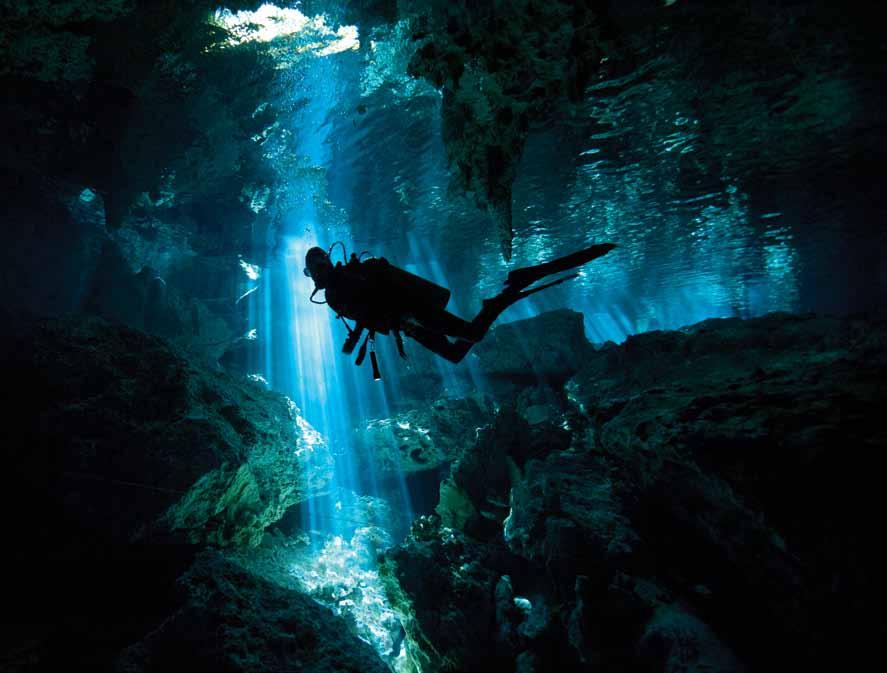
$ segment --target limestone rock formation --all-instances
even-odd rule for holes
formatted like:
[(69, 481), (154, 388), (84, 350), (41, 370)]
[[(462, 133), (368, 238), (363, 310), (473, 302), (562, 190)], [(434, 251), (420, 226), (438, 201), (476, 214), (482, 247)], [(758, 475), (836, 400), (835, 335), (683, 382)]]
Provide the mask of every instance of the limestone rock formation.
[(533, 124), (542, 121), (556, 104), (579, 97), (595, 66), (606, 51), (606, 4), (589, 0), (578, 2), (538, 2), (523, 0), (509, 3), (435, 2), (416, 19), (417, 50), (410, 63), (410, 74), (426, 79), (443, 92), (442, 132), (456, 184), (489, 213), (505, 258), (510, 259), (512, 246), (512, 187), (526, 139)]
[[(188, 360), (162, 339), (94, 318), (72, 318), (25, 323), (11, 322), (0, 349), (3, 370), (18, 391), (6, 404), (7, 481), (2, 494), (6, 556), (14, 582), (5, 589), (6, 608), (14, 624), (7, 635), (16, 646), (3, 652), (13, 669), (60, 670), (72, 657), (91, 670), (105, 670), (124, 648), (138, 642), (121, 661), (121, 670), (279, 669), (291, 671), (297, 661), (321, 670), (383, 670), (376, 657), (306, 598), (274, 588), (214, 556), (204, 556), (179, 583), (187, 598), (172, 589), (205, 545), (241, 549), (261, 543), (265, 529), (298, 502), (326, 493), (333, 471), (333, 459), (324, 441), (301, 417), (291, 401), (248, 380), (239, 379)], [(231, 640), (216, 637), (226, 628)]]
[(385, 554), (380, 570), (392, 606), (399, 615), (408, 638), (407, 655), (419, 671), (452, 670), (500, 670), (502, 665), (495, 650), (487, 648), (495, 640), (496, 610), (494, 593), (498, 578), (494, 563), (484, 546), (449, 528), (441, 528), (436, 517), (422, 517), (416, 521), (408, 544), (397, 546)]
[(560, 386), (582, 368), (588, 355), (593, 349), (585, 336), (582, 313), (567, 309), (562, 309), (545, 313), (535, 318), (511, 322), (494, 327), (485, 339), (472, 349), (472, 353), (477, 356), (481, 371), (501, 386), (528, 388), (535, 384), (548, 383)]
[[(405, 613), (409, 650), (431, 670), (550, 670), (556, 660), (558, 670), (825, 670), (862, 665), (877, 641), (884, 552), (870, 534), (879, 524), (870, 500), (884, 467), (885, 436), (878, 424), (880, 382), (887, 371), (887, 323), (878, 317), (836, 318), (774, 314), (754, 320), (709, 320), (680, 331), (648, 333), (586, 353), (584, 367), (565, 385), (573, 422), (564, 426), (531, 425), (506, 407), (454, 465), (441, 488), (440, 519), (424, 520), (406, 541), (384, 555), (391, 599)], [(447, 624), (476, 619), (485, 614), (470, 643), (461, 642)], [(450, 596), (471, 595), (465, 612)], [(439, 604), (444, 620), (425, 606)]]
[[(8, 445), (17, 476), (13, 491), (32, 502), (50, 526), (58, 526), (58, 515), (93, 539), (93, 547), (102, 539), (111, 551), (117, 545), (169, 537), (221, 545), (257, 545), (265, 527), (282, 516), (287, 508), (322, 491), (332, 476), (332, 458), (318, 434), (302, 419), (291, 402), (256, 385), (185, 361), (159, 339), (95, 319), (71, 319), (35, 323), (10, 339), (4, 350), (4, 372), (25, 386), (11, 405), (18, 419)], [(74, 532), (58, 528), (56, 535)]]
[(249, 573), (217, 552), (207, 551), (198, 556), (194, 564), (177, 582), (179, 604), (174, 612), (142, 640), (127, 648), (117, 661), (116, 670), (122, 673), (149, 671), (187, 670), (192, 671), (302, 671), (314, 673), (384, 673), (389, 670), (368, 644), (351, 635), (331, 612), (303, 594), (280, 586)]
[(380, 419), (369, 422), (365, 428), (358, 428), (355, 433), (355, 453), (360, 471), (373, 470), (378, 479), (394, 479), (399, 474), (408, 474), (436, 469), (456, 458), (463, 447), (472, 444), (479, 428), (486, 424), (491, 416), (490, 410), (482, 400), (470, 397), (460, 399), (442, 398), (435, 400), (428, 407), (415, 409), (386, 419)]
[[(7, 237), (0, 253), (3, 306), (45, 317), (85, 311), (168, 338), (196, 353), (216, 359), (250, 327), (237, 308), (238, 253), (262, 258), (267, 252), (262, 245), (253, 250), (254, 232), (274, 226), (260, 213), (274, 202), (273, 172), (260, 144), (253, 139), (274, 124), (276, 114), (266, 97), (275, 66), (263, 48), (221, 49), (225, 32), (209, 20), (217, 5), (206, 1), (164, 4), (136, 0), (4, 3), (4, 21), (0, 31), (0, 76), (7, 94), (0, 109), (5, 135), (0, 223)], [(216, 284), (206, 271), (214, 261), (226, 268), (226, 279)], [(232, 9), (250, 4), (235, 2), (225, 5)]]

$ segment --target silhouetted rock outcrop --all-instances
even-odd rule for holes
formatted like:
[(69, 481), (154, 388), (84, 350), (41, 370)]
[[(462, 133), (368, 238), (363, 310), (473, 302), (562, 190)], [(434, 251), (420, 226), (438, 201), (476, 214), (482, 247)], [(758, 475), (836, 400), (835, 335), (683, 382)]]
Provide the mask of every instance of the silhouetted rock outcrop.
[(184, 360), (160, 340), (140, 332), (94, 320), (73, 319), (38, 323), (17, 338), (6, 356), (5, 372), (28, 385), (12, 403), (18, 419), (10, 449), (13, 468), (22, 475), (18, 488), (33, 488), (40, 508), (64, 510), (67, 521), (113, 545), (169, 537), (221, 545), (258, 543), (265, 527), (279, 518), (288, 507), (321, 492), (332, 476), (332, 459), (323, 440), (299, 415), (292, 403), (252, 382), (206, 369)]
[[(553, 670), (632, 670), (825, 670), (860, 665), (870, 653), (884, 619), (875, 616), (885, 589), (880, 569), (887, 558), (870, 533), (878, 527), (877, 509), (870, 506), (884, 467), (885, 436), (878, 423), (880, 381), (887, 375), (887, 324), (877, 319), (774, 315), (752, 320), (711, 320), (679, 331), (646, 333), (586, 354), (583, 368), (566, 386), (571, 406), (564, 425), (528, 425), (520, 415), (505, 410), (454, 465), (441, 489), (440, 518), (425, 519), (406, 542), (386, 553), (384, 568), (394, 605), (404, 612), (411, 649), (434, 671), (453, 663), (458, 670)], [(461, 617), (474, 636), (467, 640), (453, 632)], [(461, 603), (451, 597), (467, 591), (472, 598)], [(443, 605), (439, 618), (426, 605)]]
[(472, 354), (477, 356), (480, 370), (496, 384), (509, 389), (524, 388), (545, 383), (562, 385), (585, 365), (588, 355), (594, 350), (585, 337), (582, 314), (568, 309), (563, 309), (545, 313), (537, 317), (498, 325), (472, 350)]
[(144, 639), (125, 650), (117, 662), (116, 670), (122, 673), (149, 671), (295, 671), (315, 673), (385, 673), (389, 670), (370, 645), (354, 637), (332, 613), (302, 593), (282, 587), (252, 574), (215, 552), (207, 551), (198, 556), (194, 564), (176, 583), (180, 603), (172, 614)]
[[(290, 506), (323, 493), (332, 477), (333, 461), (326, 445), (286, 398), (246, 379), (239, 380), (188, 361), (159, 338), (96, 319), (71, 318), (20, 325), (4, 336), (0, 358), (8, 381), (15, 382), (18, 391), (6, 402), (5, 483), (1, 497), (11, 584), (4, 593), (7, 613), (14, 624), (8, 637), (29, 644), (15, 650), (11, 662), (31, 661), (37, 669), (57, 670), (73, 658), (94, 671), (102, 668), (123, 649), (157, 627), (176, 605), (172, 586), (204, 544), (236, 548), (260, 543), (265, 528), (279, 519)], [(178, 670), (204, 670), (207, 662), (225, 661), (224, 670), (247, 670), (272, 654), (261, 647), (283, 648), (280, 661), (292, 662), (302, 646), (286, 651), (287, 641), (267, 634), (242, 645), (253, 653), (237, 665), (236, 644), (216, 640), (209, 621), (226, 618), (205, 613), (194, 632), (182, 627), (175, 636), (164, 630), (155, 635), (163, 650), (195, 648), (193, 661), (185, 658)], [(258, 599), (269, 589), (228, 573), (229, 591)], [(152, 650), (160, 658), (155, 668), (169, 670), (167, 659)], [(267, 615), (255, 614), (256, 627)]]
[(474, 540), (457, 531), (440, 527), (435, 517), (422, 517), (415, 522), (408, 544), (398, 546), (386, 553), (380, 569), (392, 605), (399, 615), (411, 644), (406, 654), (420, 670), (497, 670), (507, 663), (495, 647), (496, 623), (495, 589), (499, 576), (496, 563), (487, 552), (498, 551)]

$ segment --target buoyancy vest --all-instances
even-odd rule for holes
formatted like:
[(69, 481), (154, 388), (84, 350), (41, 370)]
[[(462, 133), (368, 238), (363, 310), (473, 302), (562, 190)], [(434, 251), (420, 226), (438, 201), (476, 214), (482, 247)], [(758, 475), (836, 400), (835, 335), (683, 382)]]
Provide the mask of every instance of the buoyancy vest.
[(401, 328), (404, 320), (411, 317), (417, 317), (430, 310), (443, 310), (449, 301), (450, 290), (390, 264), (385, 258), (374, 258), (361, 262), (355, 256), (346, 264), (337, 264), (326, 287), (326, 302), (338, 315), (355, 321), (359, 325), (371, 331), (384, 334)]

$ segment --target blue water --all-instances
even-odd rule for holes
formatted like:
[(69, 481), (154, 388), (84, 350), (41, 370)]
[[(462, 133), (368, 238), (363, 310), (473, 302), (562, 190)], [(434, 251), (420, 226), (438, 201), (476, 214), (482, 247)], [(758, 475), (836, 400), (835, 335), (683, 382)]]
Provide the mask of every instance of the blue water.
[[(318, 554), (334, 535), (346, 542), (362, 523), (344, 516), (339, 492), (382, 495), (408, 520), (426, 498), (410, 493), (406, 479), (382, 486), (372, 468), (357, 474), (353, 457), (354, 432), (371, 419), (388, 417), (404, 407), (406, 370), (388, 339), (378, 342), (383, 381), (373, 382), (367, 365), (359, 369), (339, 351), (347, 332), (329, 309), (308, 302), (314, 284), (302, 274), (306, 249), (342, 241), (348, 252), (368, 251), (453, 290), (451, 311), (470, 319), (484, 298), (496, 293), (510, 268), (542, 262), (594, 243), (615, 242), (619, 248), (581, 270), (579, 278), (511, 307), (500, 320), (507, 322), (565, 306), (582, 311), (591, 342), (620, 341), (640, 331), (676, 328), (713, 317), (754, 316), (777, 310), (843, 312), (871, 307), (887, 294), (887, 271), (877, 251), (884, 249), (885, 233), (870, 225), (869, 209), (877, 201), (874, 183), (854, 180), (846, 163), (869, 128), (864, 110), (873, 97), (871, 83), (841, 65), (840, 49), (826, 50), (796, 72), (750, 72), (713, 82), (688, 78), (688, 69), (711, 47), (668, 40), (640, 48), (631, 69), (604, 66), (579, 105), (553, 113), (548, 123), (530, 133), (514, 187), (514, 255), (504, 261), (495, 229), (469, 197), (451, 189), (440, 119), (441, 92), (404, 74), (410, 51), (408, 29), (398, 23), (362, 37), (360, 50), (306, 59), (281, 73), (272, 103), (281, 115), (264, 148), (276, 163), (283, 190), (268, 238), (277, 241), (272, 255), (256, 261), (262, 268), (260, 299), (251, 305), (262, 353), (253, 365), (272, 387), (292, 398), (308, 421), (327, 439), (337, 459), (331, 494), (303, 507), (303, 528), (315, 532)], [(408, 345), (418, 361), (434, 368), (448, 394), (484, 391), (486, 383), (468, 358), (460, 366), (424, 358)], [(724, 101), (706, 110), (699, 99)]]
[[(375, 474), (355, 475), (349, 451), (355, 427), (400, 408), (404, 370), (390, 343), (379, 340), (384, 381), (372, 383), (368, 368), (357, 369), (339, 352), (346, 330), (326, 308), (308, 303), (312, 282), (301, 274), (306, 249), (342, 241), (349, 252), (366, 250), (454, 290), (449, 310), (470, 319), (484, 298), (497, 292), (509, 268), (541, 262), (596, 242), (613, 241), (620, 247), (580, 271), (580, 278), (513, 306), (500, 320), (509, 321), (567, 306), (583, 312), (588, 339), (599, 343), (654, 329), (672, 329), (713, 317), (752, 316), (776, 310), (848, 311), (869, 306), (885, 285), (884, 266), (874, 255), (885, 234), (867, 226), (865, 199), (852, 193), (873, 187), (850, 177), (847, 162), (869, 127), (873, 82), (846, 66), (841, 44), (817, 45), (799, 67), (784, 64), (770, 72), (740, 69), (708, 75), (696, 65), (719, 46), (704, 36), (636, 45), (632, 66), (602, 64), (583, 101), (567, 109), (553, 111), (548, 122), (529, 135), (514, 187), (514, 256), (504, 261), (499, 240), (488, 218), (469, 197), (452, 188), (441, 132), (441, 91), (405, 75), (412, 48), (407, 25), (377, 26), (371, 35), (360, 35), (360, 49), (300, 58), (294, 66), (286, 56), (270, 102), (280, 115), (263, 146), (281, 178), (273, 226), (263, 235), (278, 242), (269, 258), (255, 261), (265, 269), (253, 320), (263, 352), (255, 368), (275, 388), (290, 396), (337, 453), (337, 486), (373, 489)], [(459, 366), (422, 358), (453, 395), (485, 388), (469, 358)], [(307, 526), (334, 517), (312, 511)], [(401, 506), (411, 512), (410, 498), (404, 486)]]

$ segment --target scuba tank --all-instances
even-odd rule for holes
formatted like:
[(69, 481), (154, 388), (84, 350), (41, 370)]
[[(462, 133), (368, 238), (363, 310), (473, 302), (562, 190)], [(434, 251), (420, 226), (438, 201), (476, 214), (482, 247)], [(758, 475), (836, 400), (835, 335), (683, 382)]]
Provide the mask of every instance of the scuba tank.
[[(367, 269), (372, 268), (371, 276), (367, 276), (367, 280), (387, 294), (379, 294), (386, 299), (377, 304), (374, 300), (359, 304), (368, 314), (360, 315), (345, 304), (331, 305), (349, 332), (342, 350), (345, 354), (351, 354), (359, 343), (364, 329), (368, 332), (358, 352), (355, 364), (361, 366), (368, 351), (375, 381), (381, 379), (375, 347), (375, 337), (377, 333), (386, 334), (393, 333), (400, 357), (406, 358), (398, 320), (391, 320), (391, 316), (406, 316), (429, 311), (444, 310), (451, 297), (451, 290), (391, 264), (383, 258), (369, 260)], [(347, 260), (344, 270), (352, 270), (360, 278), (363, 253), (348, 256), (342, 243), (337, 241), (327, 252), (328, 257), (336, 245), (341, 246)], [(310, 298), (313, 303), (328, 303), (312, 299), (319, 288), (316, 287)], [(350, 318), (357, 323), (353, 329), (345, 319)], [(335, 268), (343, 268), (340, 263)]]
[(388, 268), (389, 282), (391, 287), (397, 287), (400, 301), (403, 307), (408, 310), (413, 307), (419, 307), (443, 310), (448, 303), (451, 296), (450, 290), (419, 276), (390, 264)]

